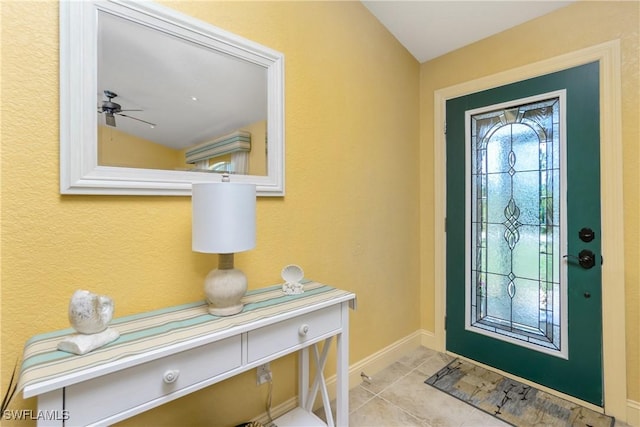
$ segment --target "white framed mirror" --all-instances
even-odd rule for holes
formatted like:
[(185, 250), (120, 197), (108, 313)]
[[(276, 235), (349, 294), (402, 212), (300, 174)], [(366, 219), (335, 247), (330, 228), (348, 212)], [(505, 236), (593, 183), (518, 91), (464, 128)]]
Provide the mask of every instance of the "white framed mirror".
[(260, 196), (284, 196), (284, 54), (155, 3), (116, 0), (98, 1), (64, 1), (60, 3), (60, 192), (65, 194), (162, 195), (190, 195), (192, 182), (221, 182), (221, 172), (230, 172), (232, 181), (256, 184)]

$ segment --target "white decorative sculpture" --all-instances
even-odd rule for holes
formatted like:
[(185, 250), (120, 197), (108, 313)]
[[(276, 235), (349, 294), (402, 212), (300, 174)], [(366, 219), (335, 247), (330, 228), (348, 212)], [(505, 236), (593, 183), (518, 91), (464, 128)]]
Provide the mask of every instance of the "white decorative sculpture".
[(107, 296), (95, 294), (85, 290), (77, 290), (73, 295), (70, 302), (68, 313), (70, 324), (78, 333), (67, 337), (58, 344), (58, 349), (76, 354), (84, 354), (109, 343), (119, 337), (119, 332), (113, 329), (108, 327), (113, 315), (114, 307), (113, 300)]
[(281, 273), (281, 277), (286, 281), (282, 286), (282, 290), (285, 294), (290, 295), (300, 294), (304, 292), (303, 284), (299, 282), (304, 278), (304, 274), (302, 268), (296, 265), (288, 265), (283, 268)]

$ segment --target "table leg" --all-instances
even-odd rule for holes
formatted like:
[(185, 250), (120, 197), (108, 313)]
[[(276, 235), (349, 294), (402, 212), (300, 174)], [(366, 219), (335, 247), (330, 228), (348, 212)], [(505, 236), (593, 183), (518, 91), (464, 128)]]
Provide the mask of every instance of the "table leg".
[(347, 427), (349, 422), (349, 307), (348, 303), (342, 303), (342, 332), (337, 335), (337, 354), (336, 375), (337, 379), (336, 384), (336, 424), (340, 427)]

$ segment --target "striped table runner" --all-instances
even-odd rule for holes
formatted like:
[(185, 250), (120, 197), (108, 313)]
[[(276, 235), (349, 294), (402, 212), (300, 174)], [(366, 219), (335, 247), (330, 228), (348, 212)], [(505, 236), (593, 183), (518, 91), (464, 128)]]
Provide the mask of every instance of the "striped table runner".
[(227, 317), (219, 317), (209, 314), (205, 302), (201, 301), (129, 316), (113, 319), (109, 326), (120, 332), (120, 337), (105, 346), (83, 355), (77, 355), (57, 350), (56, 346), (62, 339), (76, 332), (71, 328), (35, 336), (26, 342), (24, 350), (18, 386), (18, 390), (23, 390), (25, 398), (72, 384), (78, 373), (98, 368), (102, 365), (128, 357), (159, 351), (168, 346), (210, 335), (266, 318), (323, 302), (338, 299), (349, 300), (356, 299), (354, 294), (327, 286), (317, 282), (307, 281), (304, 285), (305, 293), (297, 295), (284, 295), (280, 285), (250, 291), (243, 297), (244, 307), (241, 313)]

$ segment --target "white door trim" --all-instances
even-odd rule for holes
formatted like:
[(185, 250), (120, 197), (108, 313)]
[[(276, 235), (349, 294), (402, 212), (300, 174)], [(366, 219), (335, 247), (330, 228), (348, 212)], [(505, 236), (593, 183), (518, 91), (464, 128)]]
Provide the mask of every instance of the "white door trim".
[(434, 193), (435, 211), (434, 215), (435, 319), (435, 343), (439, 351), (445, 351), (444, 317), (446, 312), (446, 235), (444, 226), (446, 211), (446, 143), (445, 137), (446, 101), (464, 95), (600, 60), (600, 116), (601, 142), (600, 158), (601, 176), (602, 253), (605, 260), (602, 271), (603, 357), (605, 412), (621, 420), (626, 420), (627, 415), (625, 325), (624, 262), (623, 185), (622, 166), (620, 41), (615, 40), (532, 64), (438, 90), (434, 94)]

